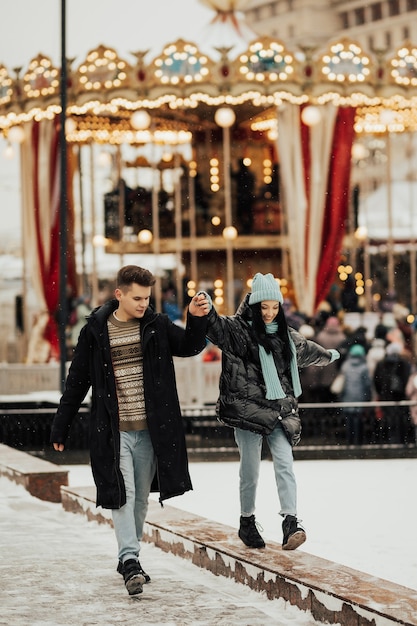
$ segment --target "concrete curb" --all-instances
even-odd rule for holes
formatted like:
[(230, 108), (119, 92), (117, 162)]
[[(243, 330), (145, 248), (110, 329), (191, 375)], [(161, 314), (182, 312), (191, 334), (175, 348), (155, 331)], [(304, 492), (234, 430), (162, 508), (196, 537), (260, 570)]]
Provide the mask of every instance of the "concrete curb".
[(68, 470), (59, 470), (58, 466), (52, 463), (38, 458), (26, 453), (3, 444), (0, 444), (0, 476), (4, 476), (18, 484), (22, 484), (30, 494), (42, 500), (53, 502), (61, 502), (61, 486), (68, 486)]
[[(397, 624), (405, 626), (417, 626), (417, 591), (369, 575), (301, 551), (285, 553), (280, 545), (269, 542), (265, 550), (252, 550), (244, 546), (239, 540), (235, 529), (166, 505), (162, 508), (157, 502), (150, 501), (143, 539), (166, 551), (186, 559), (198, 566), (218, 575), (233, 579), (256, 591), (264, 592), (269, 599), (281, 598), (304, 611), (309, 610), (316, 621), (345, 626), (387, 626)], [(65, 510), (84, 515), (91, 521), (112, 524), (110, 511), (95, 508), (95, 487), (74, 488), (62, 487), (62, 503)]]

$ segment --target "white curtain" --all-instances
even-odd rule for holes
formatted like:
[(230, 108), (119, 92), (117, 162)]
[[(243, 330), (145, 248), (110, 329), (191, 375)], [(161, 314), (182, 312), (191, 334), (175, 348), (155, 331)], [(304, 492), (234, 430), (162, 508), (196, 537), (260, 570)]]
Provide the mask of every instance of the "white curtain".
[(335, 121), (338, 109), (330, 103), (320, 107), (321, 115), (320, 122), (309, 129), (307, 152), (310, 165), (306, 165), (303, 157), (302, 134), (299, 105), (286, 104), (278, 109), (278, 147), (279, 151), (282, 192), (282, 201), (286, 217), (289, 242), (289, 254), (293, 283), (299, 310), (308, 315), (313, 315), (315, 311), (316, 281), (321, 252), (322, 231), (326, 200), (326, 195)]
[[(60, 182), (58, 128), (55, 120), (29, 121), (25, 126), (25, 140), (22, 145), (21, 154), (21, 166), (23, 215), (23, 243), (25, 259), (25, 265), (38, 301), (40, 315), (32, 330), (50, 344), (51, 351), (49, 356), (54, 358), (58, 357), (59, 341), (57, 332), (56, 315), (58, 303), (59, 277), (58, 267), (59, 249), (59, 199)], [(42, 327), (37, 323), (42, 319)]]

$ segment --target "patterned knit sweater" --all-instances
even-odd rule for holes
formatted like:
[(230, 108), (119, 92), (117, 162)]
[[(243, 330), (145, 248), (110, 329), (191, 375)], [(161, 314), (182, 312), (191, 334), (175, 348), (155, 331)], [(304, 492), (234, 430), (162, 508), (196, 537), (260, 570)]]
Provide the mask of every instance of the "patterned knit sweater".
[(109, 335), (112, 361), (115, 377), (119, 411), (119, 430), (124, 431), (134, 431), (147, 429), (146, 415), (143, 384), (143, 358), (140, 337), (139, 320), (134, 319), (126, 322), (120, 321), (111, 314), (107, 323)]

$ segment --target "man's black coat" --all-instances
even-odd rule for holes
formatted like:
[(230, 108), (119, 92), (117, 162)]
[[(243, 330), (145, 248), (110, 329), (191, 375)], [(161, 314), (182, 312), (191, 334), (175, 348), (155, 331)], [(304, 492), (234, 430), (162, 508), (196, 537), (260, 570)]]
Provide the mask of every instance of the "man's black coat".
[[(92, 392), (91, 414), (89, 428), (89, 442), (92, 471), (97, 490), (97, 505), (111, 509), (121, 508), (126, 502), (125, 486), (119, 465), (120, 457), (120, 443), (117, 396), (106, 320), (118, 306), (117, 300), (112, 300), (92, 312), (81, 332), (67, 378), (64, 392), (52, 425), (50, 442), (55, 443), (65, 443), (73, 420), (90, 388)], [(204, 348), (207, 323), (207, 318), (188, 315), (185, 329), (173, 324), (166, 315), (156, 313), (149, 307), (140, 323), (140, 328), (143, 356), (144, 391), (148, 428), (157, 459), (157, 486), (154, 480), (152, 490), (160, 492), (160, 501), (182, 494), (192, 488), (188, 467), (188, 461), (181, 414), (176, 385), (173, 356), (185, 357), (196, 355)]]

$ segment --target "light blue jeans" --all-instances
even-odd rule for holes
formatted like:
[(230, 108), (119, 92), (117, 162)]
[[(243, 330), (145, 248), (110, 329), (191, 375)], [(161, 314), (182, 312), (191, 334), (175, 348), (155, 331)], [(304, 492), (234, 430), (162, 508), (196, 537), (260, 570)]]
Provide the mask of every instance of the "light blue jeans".
[[(255, 506), (256, 494), (259, 476), (261, 457), (263, 436), (243, 429), (235, 428), (234, 433), (240, 456), (240, 468), (239, 472), (240, 484), (240, 504), (242, 516), (249, 516), (255, 513)], [(293, 458), (292, 449), (279, 423), (272, 432), (266, 438), (272, 457), (275, 475), (275, 479), (281, 508), (280, 515), (284, 516), (288, 514), (296, 516), (297, 512), (297, 487), (293, 467)]]
[(120, 432), (120, 467), (124, 480), (126, 492), (126, 504), (119, 509), (112, 509), (113, 522), (118, 545), (118, 558), (123, 562), (129, 559), (138, 558), (145, 520), (148, 507), (148, 500), (151, 486), (156, 467), (156, 459), (148, 430)]

